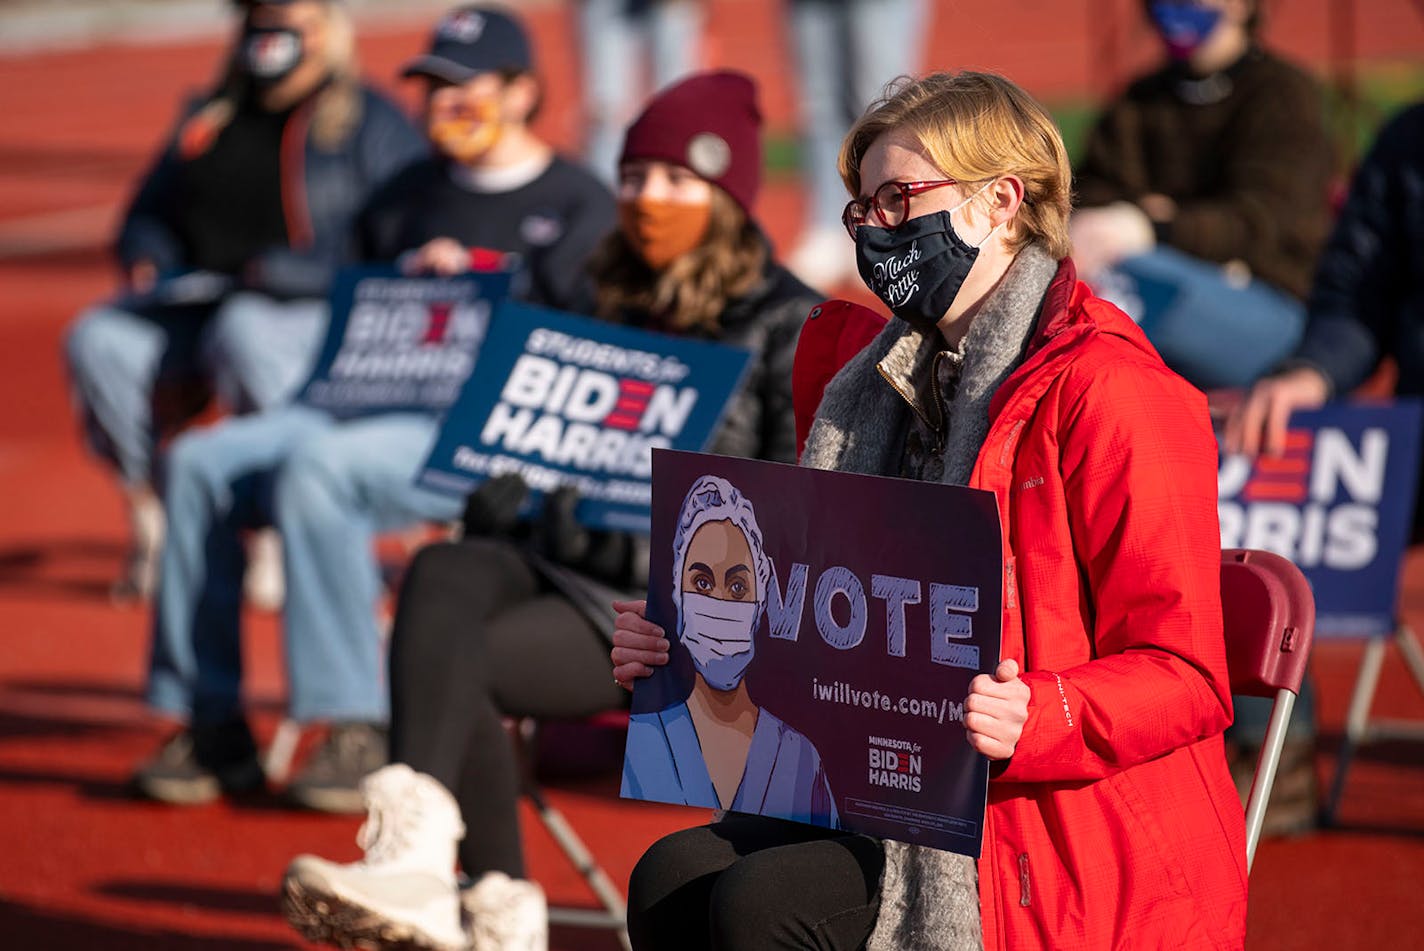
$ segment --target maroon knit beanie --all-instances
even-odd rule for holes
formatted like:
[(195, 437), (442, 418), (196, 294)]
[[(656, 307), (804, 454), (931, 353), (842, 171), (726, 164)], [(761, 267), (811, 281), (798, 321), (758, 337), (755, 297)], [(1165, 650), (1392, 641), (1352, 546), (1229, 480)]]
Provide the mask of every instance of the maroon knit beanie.
[(664, 161), (684, 167), (723, 189), (750, 217), (763, 170), (760, 131), (761, 116), (756, 101), (756, 84), (747, 74), (731, 71), (711, 71), (694, 74), (664, 89), (651, 100), (626, 133), (620, 164), (639, 159)]

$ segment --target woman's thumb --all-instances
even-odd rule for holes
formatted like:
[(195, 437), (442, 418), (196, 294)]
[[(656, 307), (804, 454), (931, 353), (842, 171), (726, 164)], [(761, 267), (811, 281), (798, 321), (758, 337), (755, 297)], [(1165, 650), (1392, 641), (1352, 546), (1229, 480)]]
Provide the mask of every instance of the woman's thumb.
[(1012, 659), (1007, 659), (1000, 662), (995, 672), (995, 679), (999, 682), (1003, 683), (1011, 681), (1017, 678), (1020, 672), (1018, 663)]

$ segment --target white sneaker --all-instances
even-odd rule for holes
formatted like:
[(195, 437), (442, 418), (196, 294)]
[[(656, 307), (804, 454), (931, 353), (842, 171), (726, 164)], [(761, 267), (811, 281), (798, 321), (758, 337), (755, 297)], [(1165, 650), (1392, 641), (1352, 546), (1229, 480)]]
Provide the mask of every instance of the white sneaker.
[(248, 603), (262, 610), (275, 612), (282, 607), (285, 595), (284, 568), (281, 537), (275, 529), (268, 528), (257, 531), (250, 536), (247, 543), (248, 562), (244, 578), (244, 597)]
[(470, 951), (546, 951), (548, 944), (548, 927), (547, 904), (542, 888), (534, 882), (511, 878), (503, 872), (487, 872), (461, 898), (468, 920)]
[(377, 947), (391, 951), (464, 951), (469, 943), (461, 922), (461, 903), (454, 873), (456, 846), (465, 833), (457, 805), (450, 793), (434, 779), (403, 764), (391, 764), (369, 775), (361, 784), (369, 815), (357, 836), (366, 856), (359, 862), (340, 865), (312, 855), (299, 855), (290, 865), (283, 881), (283, 909), (288, 920), (306, 939), (331, 943), (343, 948)]
[(823, 227), (806, 232), (786, 260), (786, 266), (801, 280), (822, 295), (831, 295), (838, 287), (859, 281), (854, 244), (842, 227), (829, 228)]

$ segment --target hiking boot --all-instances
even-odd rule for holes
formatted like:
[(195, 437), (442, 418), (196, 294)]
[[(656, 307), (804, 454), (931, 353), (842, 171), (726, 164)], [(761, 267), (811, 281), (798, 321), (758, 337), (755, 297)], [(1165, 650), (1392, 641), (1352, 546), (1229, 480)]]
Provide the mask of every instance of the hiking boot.
[(359, 814), (366, 811), (360, 786), (364, 778), (388, 763), (387, 731), (383, 725), (356, 722), (333, 724), (325, 740), (288, 786), (288, 795), (296, 803), (318, 811), (343, 814)]
[(466, 914), (471, 951), (546, 951), (548, 942), (547, 902), (543, 890), (534, 882), (512, 878), (502, 872), (493, 871), (486, 873), (461, 896), (461, 903)]
[(455, 800), (439, 782), (402, 764), (392, 764), (370, 774), (360, 785), (369, 814), (356, 839), (366, 853), (361, 861), (341, 865), (309, 854), (294, 858), (283, 880), (282, 903), (286, 919), (307, 939), (347, 947), (434, 951), (456, 951), (467, 947), (454, 871), (457, 844), (465, 832)]
[[(1312, 832), (1317, 828), (1320, 809), (1317, 778), (1315, 772), (1315, 742), (1313, 737), (1296, 739), (1288, 738), (1283, 746), (1261, 830), (1262, 837), (1297, 836)], [(1256, 744), (1228, 744), (1228, 759), (1233, 780), (1244, 807), (1249, 795), (1260, 751)]]
[(240, 719), (214, 726), (190, 726), (175, 735), (162, 746), (154, 758), (140, 767), (133, 776), (133, 784), (140, 793), (155, 800), (180, 805), (196, 805), (213, 801), (223, 794), (242, 794), (257, 791), (263, 787), (265, 780), (252, 735), (245, 720)]

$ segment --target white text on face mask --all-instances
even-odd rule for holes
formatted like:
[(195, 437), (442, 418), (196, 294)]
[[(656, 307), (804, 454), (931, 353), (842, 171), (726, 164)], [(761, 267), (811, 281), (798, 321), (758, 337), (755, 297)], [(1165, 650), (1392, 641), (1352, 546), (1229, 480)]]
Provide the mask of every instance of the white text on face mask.
[(918, 269), (911, 270), (911, 266), (920, 260), (920, 255), (917, 241), (901, 256), (891, 256), (884, 261), (874, 264), (874, 276), (880, 294), (885, 303), (892, 308), (901, 306), (909, 302), (920, 289)]

